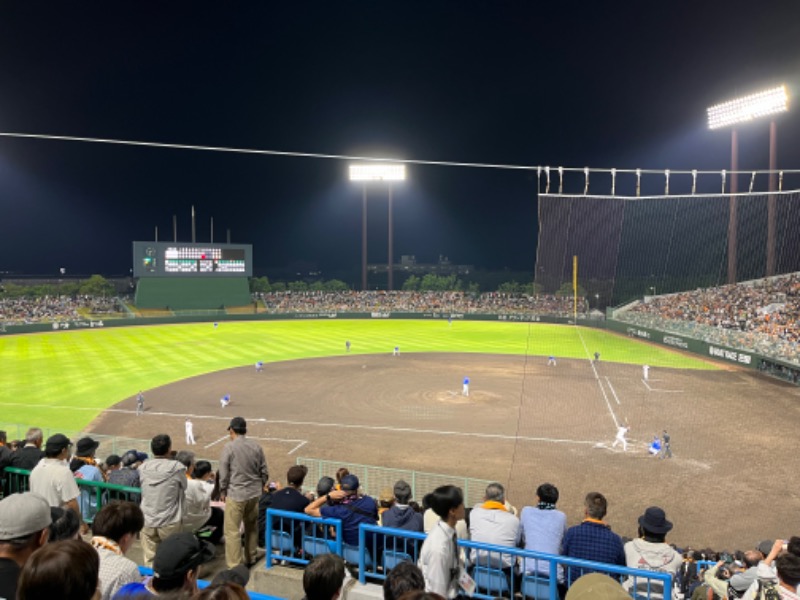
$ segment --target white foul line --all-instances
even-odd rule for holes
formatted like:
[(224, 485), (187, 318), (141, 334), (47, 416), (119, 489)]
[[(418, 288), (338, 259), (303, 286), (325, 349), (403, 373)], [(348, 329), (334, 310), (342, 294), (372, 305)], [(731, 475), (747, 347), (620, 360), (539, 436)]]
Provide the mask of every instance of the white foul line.
[(611, 383), (610, 382), (609, 377), (606, 376), (605, 378), (608, 385), (618, 405), (620, 405), (621, 404), (619, 399)]
[(307, 443), (307, 441), (303, 441), (298, 445), (286, 454), (290, 455), (292, 454), (299, 449)]
[(602, 385), (602, 382), (598, 374), (594, 363), (584, 341), (579, 329), (578, 330), (578, 334), (584, 348), (586, 354), (590, 361), (590, 365), (594, 374), (596, 380), (605, 400), (610, 414), (614, 422), (615, 427), (619, 428), (619, 422), (613, 410), (605, 390)]
[(204, 446), (205, 449), (209, 448), (215, 445), (224, 440), (230, 438), (228, 437), (230, 436), (226, 435), (213, 442)]
[(642, 383), (647, 387), (648, 391), (653, 391), (653, 389), (651, 388), (646, 380), (642, 379)]
[[(373, 431), (381, 431), (403, 433), (413, 433), (470, 437), (485, 439), (496, 439), (516, 441), (538, 441), (556, 443), (587, 445), (596, 445), (596, 441), (564, 439), (559, 438), (531, 437), (500, 434), (470, 432), (450, 431), (370, 425), (345, 424), (337, 423), (283, 420), (270, 419), (269, 424), (281, 424), (302, 426), (366, 430)], [(221, 417), (180, 413), (152, 412), (145, 415), (189, 417), (196, 419), (214, 419), (227, 421), (229, 417)], [(81, 407), (17, 403), (0, 403), (0, 405), (52, 408), (77, 409)], [(105, 409), (112, 412), (135, 414), (135, 410), (113, 409)], [(255, 421), (268, 421), (265, 419), (251, 419)], [(95, 408), (86, 410), (99, 410)]]

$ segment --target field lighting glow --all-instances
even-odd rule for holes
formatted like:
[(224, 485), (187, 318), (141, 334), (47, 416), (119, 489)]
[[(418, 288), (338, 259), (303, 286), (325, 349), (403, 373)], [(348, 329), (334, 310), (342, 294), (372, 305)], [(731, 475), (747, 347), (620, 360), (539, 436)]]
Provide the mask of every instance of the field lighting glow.
[(405, 165), (399, 164), (391, 164), (377, 163), (375, 164), (355, 164), (349, 166), (349, 179), (352, 181), (402, 181), (406, 179), (406, 172)]
[(788, 111), (788, 95), (785, 85), (756, 93), (713, 106), (707, 109), (709, 129), (716, 129), (754, 120), (758, 118)]

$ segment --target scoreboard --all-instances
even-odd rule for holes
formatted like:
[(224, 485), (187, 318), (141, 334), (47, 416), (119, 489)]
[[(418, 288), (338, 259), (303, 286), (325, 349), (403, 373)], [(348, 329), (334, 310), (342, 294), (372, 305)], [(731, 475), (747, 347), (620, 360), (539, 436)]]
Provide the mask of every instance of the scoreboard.
[(168, 242), (147, 242), (133, 241), (133, 276), (138, 277), (179, 277), (183, 276), (202, 277), (252, 277), (252, 246), (239, 244), (188, 243)]

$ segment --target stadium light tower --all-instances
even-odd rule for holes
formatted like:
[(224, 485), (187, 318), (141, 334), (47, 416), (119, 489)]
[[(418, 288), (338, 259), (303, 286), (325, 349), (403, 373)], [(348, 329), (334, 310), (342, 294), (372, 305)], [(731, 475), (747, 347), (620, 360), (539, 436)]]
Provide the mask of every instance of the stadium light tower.
[(349, 180), (354, 181), (359, 181), (363, 183), (362, 209), (362, 289), (367, 290), (367, 183), (372, 182), (388, 182), (388, 290), (393, 290), (393, 253), (392, 186), (392, 181), (402, 181), (406, 179), (405, 165), (390, 163), (363, 163), (349, 165)]
[(737, 254), (736, 199), (735, 195), (738, 190), (738, 136), (736, 126), (769, 116), (771, 117), (770, 128), (768, 218), (766, 275), (770, 276), (775, 274), (776, 200), (774, 196), (777, 146), (776, 145), (776, 124), (774, 115), (788, 111), (788, 95), (785, 85), (765, 90), (713, 106), (707, 109), (709, 128), (713, 130), (731, 126), (731, 190), (728, 232), (728, 283), (735, 283), (737, 278), (736, 270)]

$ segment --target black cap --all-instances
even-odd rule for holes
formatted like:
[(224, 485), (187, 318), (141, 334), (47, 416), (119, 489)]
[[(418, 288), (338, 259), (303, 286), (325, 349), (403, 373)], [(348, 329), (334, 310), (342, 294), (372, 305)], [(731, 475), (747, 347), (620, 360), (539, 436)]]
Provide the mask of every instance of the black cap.
[(60, 452), (66, 448), (70, 447), (72, 445), (70, 439), (66, 436), (62, 434), (55, 434), (47, 439), (45, 446), (45, 452)]
[(214, 546), (207, 542), (200, 540), (191, 533), (185, 532), (171, 535), (161, 542), (157, 548), (153, 562), (153, 574), (160, 579), (173, 579), (184, 576), (187, 572), (212, 559), (215, 554)]
[(96, 450), (99, 446), (100, 442), (96, 441), (89, 437), (84, 437), (77, 441), (76, 446), (76, 456), (88, 456)]
[(220, 585), (230, 582), (246, 587), (250, 577), (250, 571), (245, 565), (241, 564), (233, 568), (224, 570), (218, 573), (212, 580), (210, 585)]
[(230, 422), (228, 429), (229, 431), (232, 429), (236, 430), (237, 429), (246, 429), (247, 423), (246, 425), (246, 420), (242, 417), (234, 417)]
[(353, 474), (348, 474), (341, 479), (341, 490), (349, 492), (354, 492), (358, 490), (360, 486), (360, 482), (357, 476)]

